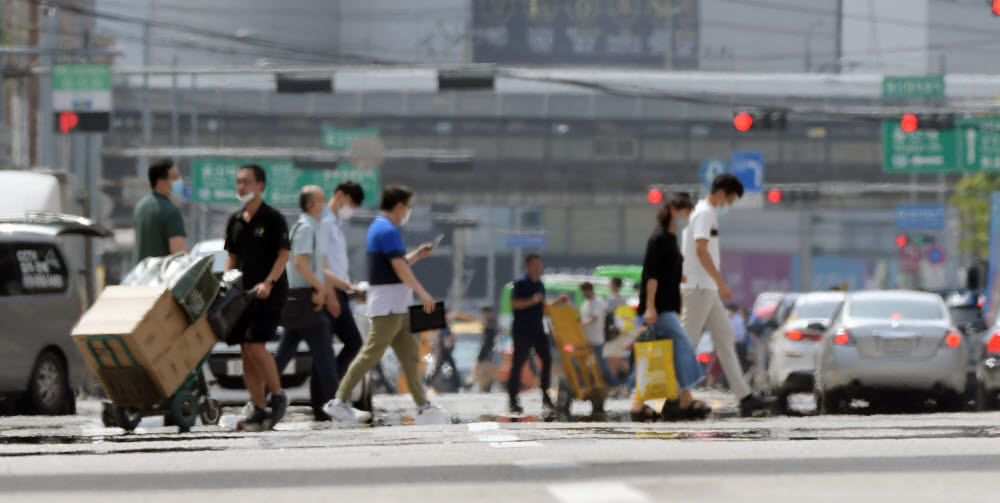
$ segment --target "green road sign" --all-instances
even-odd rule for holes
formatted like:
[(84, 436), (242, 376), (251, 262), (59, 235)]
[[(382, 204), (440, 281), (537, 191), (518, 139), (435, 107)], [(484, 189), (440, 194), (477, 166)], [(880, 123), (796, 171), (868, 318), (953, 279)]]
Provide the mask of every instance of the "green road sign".
[(890, 99), (921, 98), (940, 98), (945, 96), (945, 83), (944, 76), (937, 76), (907, 77), (900, 77), (886, 76), (883, 80), (883, 97)]
[(298, 192), (304, 185), (317, 185), (323, 188), (329, 198), (334, 189), (340, 182), (350, 179), (360, 184), (365, 192), (364, 208), (377, 208), (380, 194), (380, 174), (378, 170), (362, 171), (347, 163), (340, 163), (335, 171), (318, 169), (302, 170), (296, 168), (292, 160), (263, 160), (224, 158), (198, 158), (192, 160), (191, 166), (192, 176), (192, 200), (196, 202), (215, 204), (239, 204), (235, 187), (236, 174), (240, 166), (253, 163), (261, 166), (266, 173), (267, 181), (263, 197), (266, 202), (276, 207), (298, 207)]
[(357, 138), (380, 137), (380, 132), (378, 128), (339, 128), (332, 126), (324, 126), (322, 129), (322, 144), (324, 148), (335, 149), (348, 149)]
[(955, 130), (943, 130), (939, 131), (919, 130), (909, 133), (903, 132), (897, 120), (885, 120), (882, 125), (883, 151), (884, 155), (883, 168), (886, 173), (959, 172), (1000, 171), (1000, 117), (956, 118)]
[(54, 91), (111, 91), (111, 72), (110, 65), (104, 64), (55, 64), (52, 70), (52, 86)]
[(53, 66), (52, 77), (52, 89), (53, 109), (57, 112), (111, 112), (112, 108), (111, 90), (112, 90), (110, 65), (104, 64), (77, 64), (58, 64)]
[(883, 151), (884, 155), (883, 168), (886, 173), (943, 172), (962, 171), (962, 166), (958, 163), (956, 131), (930, 131), (918, 130), (908, 134), (902, 130), (898, 121), (892, 120), (884, 120), (882, 125)]
[(1000, 117), (977, 117), (975, 118), (961, 118), (956, 120), (956, 128), (959, 144), (959, 161), (965, 171), (1000, 171)]

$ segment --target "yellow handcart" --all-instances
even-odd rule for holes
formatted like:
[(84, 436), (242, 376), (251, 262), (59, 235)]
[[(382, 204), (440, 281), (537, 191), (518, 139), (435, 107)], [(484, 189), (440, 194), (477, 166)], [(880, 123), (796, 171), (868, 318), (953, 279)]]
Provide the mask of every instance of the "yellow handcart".
[(597, 357), (590, 345), (586, 340), (579, 324), (579, 318), (576, 309), (569, 305), (547, 305), (545, 310), (560, 363), (561, 374), (558, 379), (558, 392), (555, 405), (558, 413), (564, 418), (569, 418), (572, 400), (587, 400), (592, 402), (594, 414), (603, 412), (607, 389)]

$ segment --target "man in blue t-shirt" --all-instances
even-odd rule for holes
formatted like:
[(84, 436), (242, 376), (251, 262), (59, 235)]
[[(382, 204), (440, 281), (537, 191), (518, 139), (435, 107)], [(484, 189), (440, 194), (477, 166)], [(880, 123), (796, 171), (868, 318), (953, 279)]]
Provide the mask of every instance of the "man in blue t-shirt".
[(425, 312), (432, 313), (435, 307), (434, 300), (415, 277), (411, 265), (433, 253), (434, 245), (426, 242), (416, 250), (407, 254), (399, 228), (408, 222), (412, 211), (412, 191), (404, 186), (390, 185), (384, 189), (381, 201), (381, 211), (369, 228), (366, 240), (370, 289), (367, 293), (367, 310), (370, 321), (369, 336), (361, 352), (353, 361), (342, 379), (334, 399), (323, 408), (336, 421), (347, 424), (354, 424), (365, 421), (371, 417), (369, 413), (355, 409), (350, 405), (352, 391), (365, 374), (380, 362), (386, 349), (391, 346), (403, 369), (412, 397), (418, 408), (417, 422), (441, 422), (444, 418), (444, 411), (428, 402), (425, 394), (419, 369), (420, 351), (416, 337), (410, 332), (408, 308), (415, 292), (420, 299)]
[[(545, 301), (545, 288), (540, 279), (543, 270), (540, 255), (530, 253), (525, 260), (525, 274), (514, 281), (510, 302), (513, 313), (512, 334), (514, 348), (512, 364), (508, 381), (509, 409), (511, 414), (522, 414), (523, 410), (518, 399), (521, 369), (530, 356), (532, 348), (542, 361), (541, 386), (543, 408), (550, 413), (554, 410), (554, 406), (548, 394), (550, 383), (552, 361), (549, 338), (545, 332), (543, 321)], [(555, 303), (565, 303), (569, 298), (563, 294)]]

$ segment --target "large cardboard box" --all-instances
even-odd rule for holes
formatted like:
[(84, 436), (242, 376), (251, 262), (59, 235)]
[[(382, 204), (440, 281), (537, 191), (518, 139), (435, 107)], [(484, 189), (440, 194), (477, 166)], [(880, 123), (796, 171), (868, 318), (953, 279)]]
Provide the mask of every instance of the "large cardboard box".
[(202, 316), (197, 322), (189, 326), (178, 340), (155, 362), (147, 368), (151, 380), (158, 391), (165, 397), (172, 395), (178, 388), (197, 367), (216, 342), (216, 337), (206, 316)]
[(120, 338), (139, 367), (148, 368), (162, 357), (181, 337), (188, 325), (187, 317), (170, 292), (162, 287), (138, 286), (109, 286), (102, 293), (95, 304), (84, 314), (73, 331), (72, 335), (90, 368), (96, 372), (101, 368), (99, 362), (105, 367), (134, 367), (125, 350), (115, 340), (98, 343), (92, 352), (86, 340), (93, 336), (115, 336)]

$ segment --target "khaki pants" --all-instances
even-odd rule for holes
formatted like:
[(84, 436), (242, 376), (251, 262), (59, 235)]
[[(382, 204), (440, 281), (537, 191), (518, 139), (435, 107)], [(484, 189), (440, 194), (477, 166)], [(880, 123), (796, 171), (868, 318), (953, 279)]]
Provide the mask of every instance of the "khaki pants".
[(410, 393), (415, 403), (420, 406), (428, 402), (425, 395), (419, 369), (420, 352), (416, 337), (409, 331), (409, 314), (391, 314), (372, 318), (368, 338), (359, 355), (355, 358), (341, 381), (336, 397), (345, 401), (350, 400), (352, 391), (366, 373), (375, 367), (381, 360), (388, 347), (392, 347), (400, 363), (410, 389)]
[(728, 313), (723, 304), (717, 290), (705, 289), (687, 289), (682, 291), (683, 300), (682, 304), (681, 323), (693, 346), (697, 347), (705, 328), (709, 331), (721, 365), (729, 383), (730, 389), (739, 400), (751, 394), (751, 389), (744, 379), (741, 365), (735, 349), (735, 335), (732, 329)]

